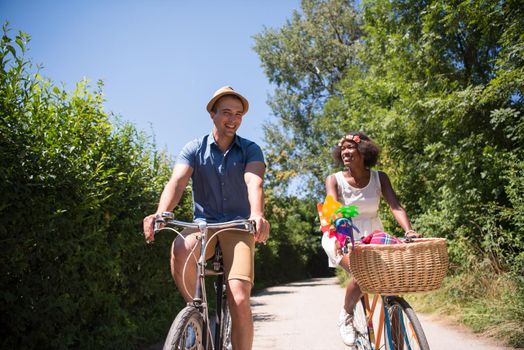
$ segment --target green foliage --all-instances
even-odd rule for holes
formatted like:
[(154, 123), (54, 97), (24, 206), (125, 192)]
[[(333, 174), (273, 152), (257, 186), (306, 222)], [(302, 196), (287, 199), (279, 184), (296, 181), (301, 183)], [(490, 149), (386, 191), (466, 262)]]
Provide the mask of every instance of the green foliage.
[[(275, 182), (290, 180), (293, 176), (311, 180), (312, 186), (306, 186), (305, 196), (322, 197), (322, 183), (326, 175), (334, 170), (329, 163), (330, 148), (348, 130), (363, 130), (381, 146), (380, 169), (388, 173), (399, 198), (406, 208), (417, 230), (428, 235), (448, 238), (452, 273), (461, 275), (478, 268), (503, 277), (522, 276), (524, 272), (523, 186), (524, 100), (524, 11), (519, 1), (462, 1), (368, 0), (362, 2), (359, 15), (346, 9), (351, 2), (327, 1), (303, 2), (303, 16), (297, 15), (279, 31), (266, 32), (257, 38), (257, 50), (265, 67), (282, 67), (267, 70), (269, 79), (277, 84), (273, 110), (279, 121), (266, 132), (266, 140), (271, 145), (269, 153)], [(341, 21), (342, 36), (357, 39), (346, 43), (346, 50), (337, 46), (337, 54), (350, 59), (351, 65), (327, 59), (336, 75), (320, 71), (322, 79), (306, 79), (307, 65), (286, 65), (288, 58), (304, 52), (284, 43), (291, 37), (297, 42), (309, 43), (312, 37), (329, 41), (330, 32), (326, 30), (306, 31), (301, 28), (314, 18), (324, 24), (329, 22), (314, 12), (306, 11), (311, 4), (316, 8), (339, 8), (332, 11), (351, 16), (359, 27), (348, 25), (349, 21)], [(387, 230), (394, 232), (398, 226), (385, 207), (380, 212)], [(507, 322), (515, 322), (516, 313), (509, 313)], [(327, 99), (311, 91), (329, 93)], [(518, 283), (516, 295), (522, 295), (522, 285)], [(297, 70), (292, 78), (286, 68)], [(303, 96), (315, 96), (310, 101)]]
[[(157, 152), (146, 136), (127, 123), (121, 122), (104, 112), (101, 81), (93, 90), (85, 80), (79, 83), (74, 91), (68, 93), (40, 76), (25, 55), (28, 36), (21, 33), (11, 38), (6, 24), (0, 46), (0, 205), (1, 274), (0, 312), (4, 315), (0, 323), (2, 348), (132, 348), (158, 339), (164, 332), (182, 300), (175, 291), (168, 269), (169, 242), (165, 239), (154, 246), (144, 244), (141, 225), (142, 218), (154, 210), (158, 195), (170, 174), (170, 161), (164, 153)], [(181, 213), (190, 211), (189, 201), (186, 197)]]
[(452, 321), (461, 322), (467, 325), (474, 331), (497, 336), (510, 346), (521, 349), (524, 345), (524, 331), (522, 327), (524, 320), (524, 280), (522, 276), (494, 275), (488, 270), (478, 270), (446, 277), (441, 288), (437, 291), (412, 295), (408, 295), (408, 300), (418, 312), (431, 312), (453, 318)]
[[(355, 53), (358, 49), (361, 32), (358, 18), (351, 1), (339, 0), (330, 1), (314, 0), (303, 0), (302, 5), (302, 13), (295, 11), (291, 19), (279, 30), (266, 28), (263, 32), (255, 36), (255, 50), (259, 55), (270, 82), (275, 83), (277, 87), (269, 102), (275, 116), (279, 118), (279, 123), (265, 125), (264, 130), (267, 143), (265, 154), (269, 165), (268, 176), (270, 187), (285, 192), (290, 179), (299, 176), (304, 184), (299, 186), (305, 188), (319, 187), (318, 179), (323, 176), (323, 168), (317, 165), (326, 147), (318, 148), (326, 140), (324, 132), (316, 127), (316, 116), (320, 113), (327, 98), (337, 92), (336, 83), (342, 79), (346, 68), (357, 63)], [(307, 168), (308, 172), (300, 172), (301, 167)]]
[[(522, 33), (523, 13), (516, 3), (483, 1), (470, 6), (470, 2), (451, 2), (383, 1), (363, 2), (361, 49), (353, 51), (354, 65), (344, 65), (329, 61), (337, 72), (343, 70), (346, 76), (341, 81), (333, 75), (323, 75), (333, 95), (328, 101), (320, 99), (307, 120), (294, 113), (299, 91), (311, 96), (323, 86), (312, 79), (302, 78), (312, 69), (298, 70), (293, 79), (285, 68), (306, 66), (283, 64), (288, 56), (295, 57), (297, 50), (285, 40), (310, 42), (312, 37), (322, 37), (328, 32), (307, 26), (312, 17), (323, 23), (329, 22), (310, 8), (339, 8), (335, 12), (346, 13), (348, 4), (335, 1), (303, 2), (304, 18), (297, 14), (279, 31), (267, 31), (257, 38), (258, 51), (272, 81), (292, 92), (274, 111), (281, 118), (280, 127), (267, 132), (272, 164), (277, 163), (273, 176), (278, 182), (293, 176), (314, 177), (319, 184), (330, 169), (325, 160), (329, 158), (328, 145), (334, 144), (342, 130), (364, 129), (382, 146), (382, 169), (389, 173), (399, 194), (419, 229), (429, 234), (444, 236), (454, 240), (464, 237), (476, 255), (489, 256), (496, 271), (522, 272), (521, 180), (523, 129), (522, 124), (523, 94)], [(342, 25), (346, 37), (353, 37), (357, 29)], [(388, 217), (387, 226), (392, 229), (395, 225)], [(355, 47), (354, 42), (347, 42), (348, 50)], [(308, 130), (292, 127), (307, 124)], [(324, 106), (324, 112), (319, 114), (318, 107)]]
[(327, 259), (320, 245), (321, 235), (316, 210), (316, 201), (301, 199), (294, 197), (276, 196), (269, 190), (266, 203), (266, 216), (271, 224), (271, 234), (267, 245), (259, 245), (256, 252), (255, 275), (256, 288), (312, 277), (324, 276), (330, 273), (327, 267)]

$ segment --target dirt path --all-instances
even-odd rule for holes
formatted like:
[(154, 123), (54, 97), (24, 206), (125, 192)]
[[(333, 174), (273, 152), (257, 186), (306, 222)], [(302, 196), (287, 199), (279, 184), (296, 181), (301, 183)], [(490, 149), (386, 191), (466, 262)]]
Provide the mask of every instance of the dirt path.
[[(259, 293), (252, 298), (253, 312), (255, 323), (255, 333), (254, 350), (306, 349), (311, 350), (339, 350), (348, 349), (341, 341), (336, 324), (343, 300), (344, 290), (338, 286), (336, 278), (327, 278), (307, 280), (269, 288)], [(495, 350), (510, 349), (494, 345), (490, 340), (480, 338), (464, 329), (453, 328), (442, 323), (434, 321), (429, 317), (420, 314), (420, 319), (432, 350), (455, 350), (464, 349), (487, 350)]]

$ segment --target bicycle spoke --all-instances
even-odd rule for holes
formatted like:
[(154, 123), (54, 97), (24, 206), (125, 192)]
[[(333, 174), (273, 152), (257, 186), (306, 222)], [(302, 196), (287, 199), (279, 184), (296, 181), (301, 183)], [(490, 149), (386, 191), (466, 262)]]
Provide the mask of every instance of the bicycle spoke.
[(429, 346), (426, 339), (420, 323), (415, 313), (409, 305), (404, 299), (397, 297), (391, 297), (387, 300), (386, 329), (386, 348), (390, 350), (428, 350)]

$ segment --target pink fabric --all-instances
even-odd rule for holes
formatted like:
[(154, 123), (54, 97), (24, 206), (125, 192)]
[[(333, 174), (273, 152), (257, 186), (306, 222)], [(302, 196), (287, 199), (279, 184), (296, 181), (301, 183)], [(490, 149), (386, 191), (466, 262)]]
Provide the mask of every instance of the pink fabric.
[(371, 233), (361, 240), (362, 243), (367, 244), (397, 244), (402, 243), (399, 239), (389, 234), (379, 230), (376, 230)]

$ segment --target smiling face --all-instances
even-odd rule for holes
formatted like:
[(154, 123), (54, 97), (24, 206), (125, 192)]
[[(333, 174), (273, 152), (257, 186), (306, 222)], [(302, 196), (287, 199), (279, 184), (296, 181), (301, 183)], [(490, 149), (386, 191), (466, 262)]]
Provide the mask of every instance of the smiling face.
[(233, 138), (241, 124), (244, 113), (244, 109), (243, 105), (239, 99), (233, 96), (224, 96), (217, 101), (211, 113), (212, 120), (213, 118), (215, 138)]
[(357, 143), (350, 141), (344, 141), (340, 147), (340, 153), (342, 161), (345, 167), (359, 165), (364, 165), (364, 159), (358, 149)]
[(363, 132), (357, 132), (353, 131), (343, 136), (333, 149), (332, 156), (338, 166), (342, 164), (347, 168), (350, 164), (351, 167), (360, 166), (360, 161), (364, 167), (369, 169), (377, 164), (380, 151), (377, 145)]

